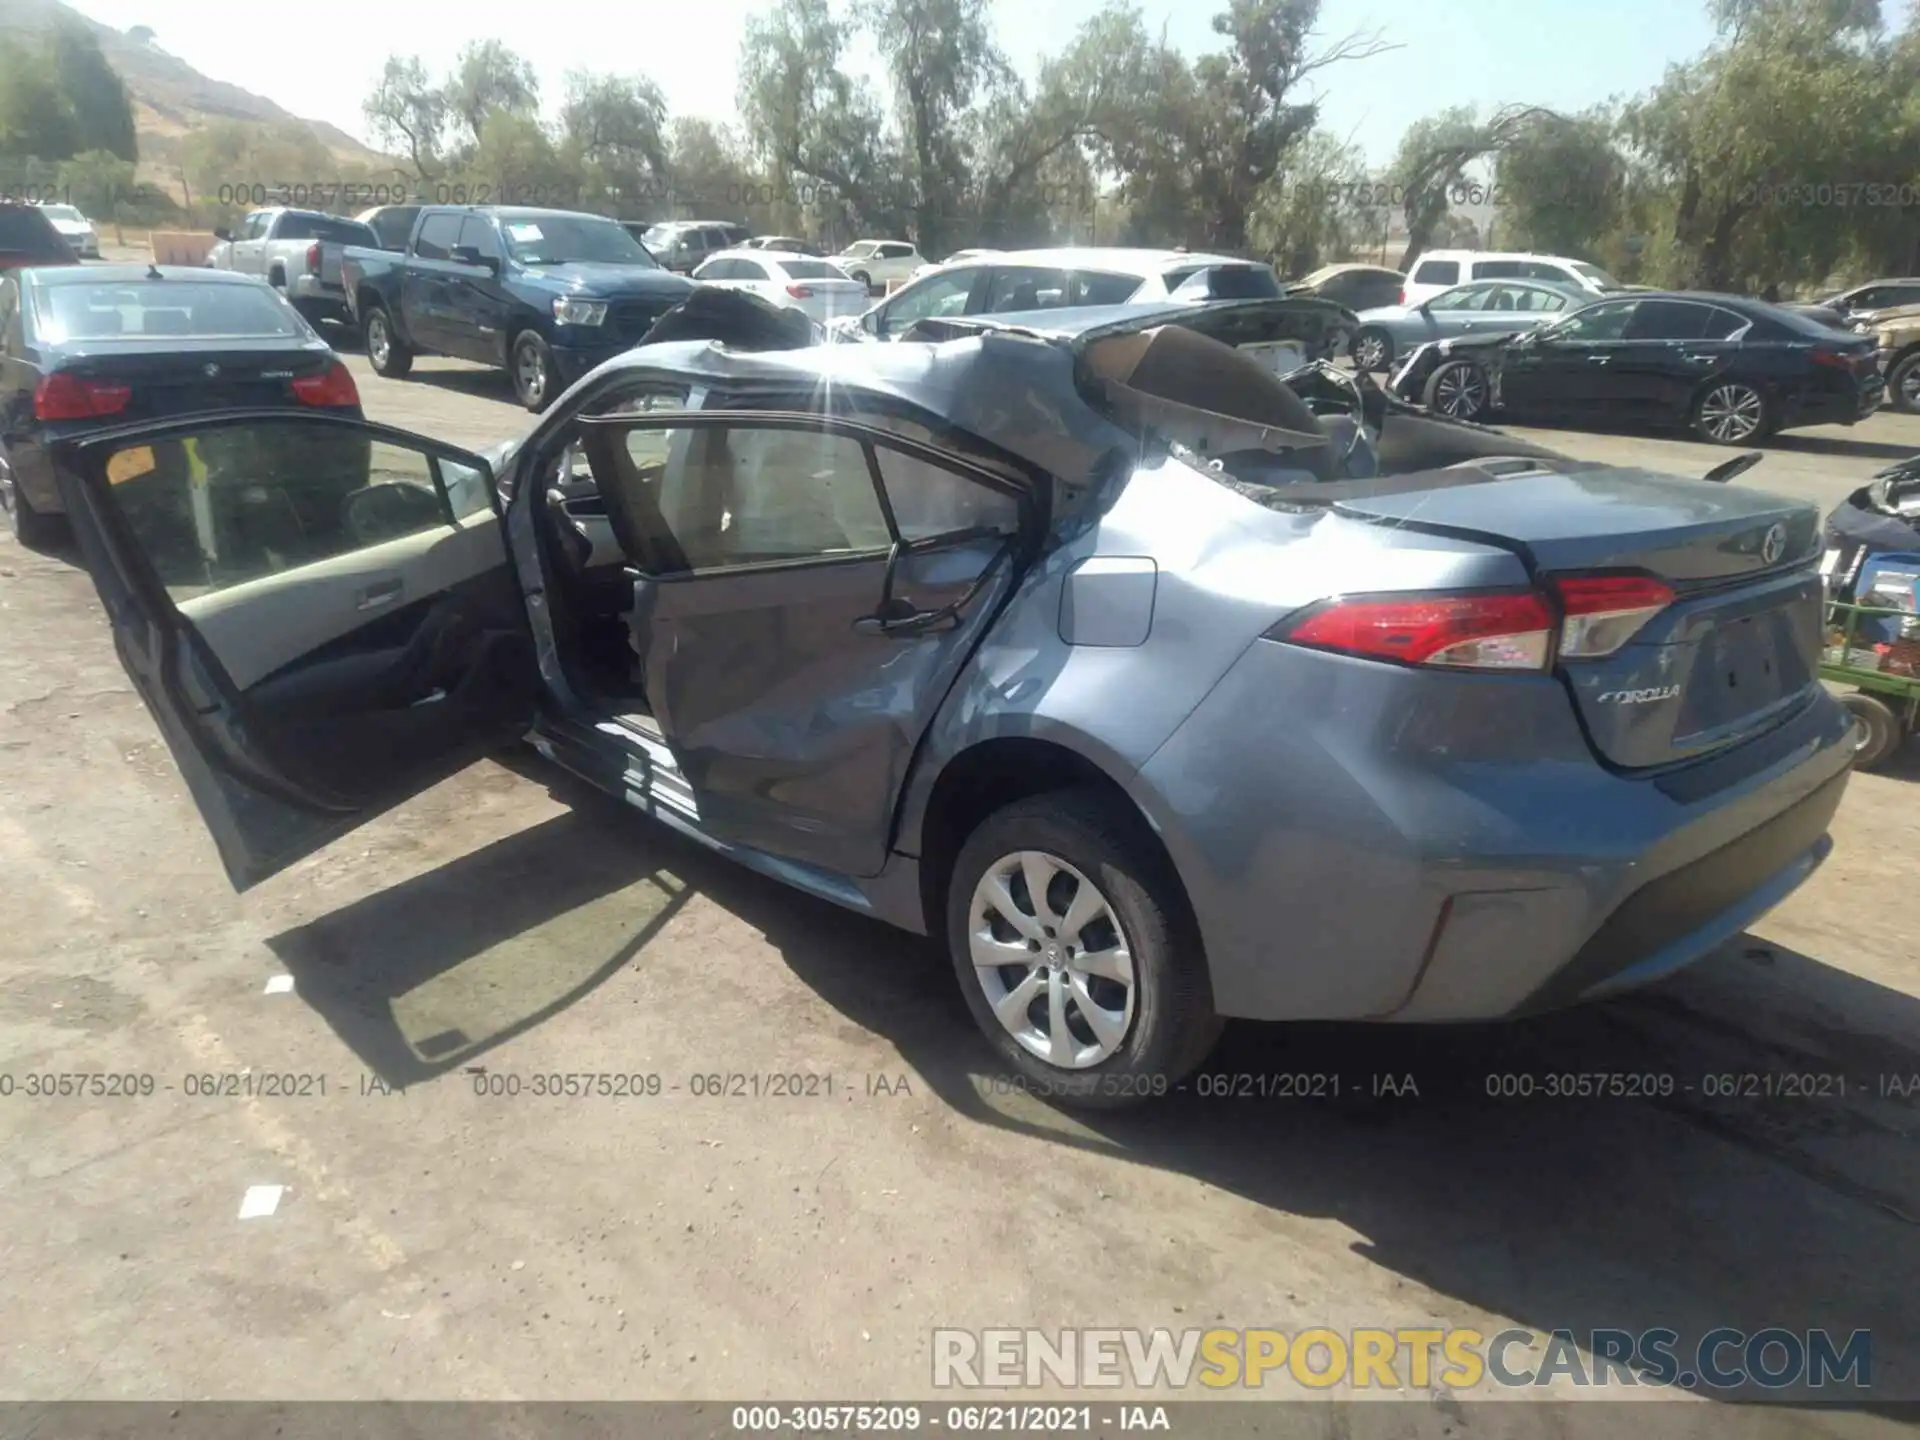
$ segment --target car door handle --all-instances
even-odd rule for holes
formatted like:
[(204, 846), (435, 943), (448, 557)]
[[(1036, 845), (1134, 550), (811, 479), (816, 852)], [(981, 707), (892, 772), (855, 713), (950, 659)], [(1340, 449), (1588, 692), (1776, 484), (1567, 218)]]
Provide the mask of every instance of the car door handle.
[(400, 598), (404, 590), (404, 582), (399, 579), (389, 581), (374, 585), (360, 591), (356, 597), (356, 609), (362, 611), (373, 609), (390, 603)]
[(1605, 365), (1610, 363), (1611, 357), (1606, 355), (1591, 355), (1586, 357), (1587, 364), (1600, 365)]
[(1705, 365), (1714, 363), (1717, 357), (1710, 354), (1686, 354), (1681, 357), (1686, 363)]

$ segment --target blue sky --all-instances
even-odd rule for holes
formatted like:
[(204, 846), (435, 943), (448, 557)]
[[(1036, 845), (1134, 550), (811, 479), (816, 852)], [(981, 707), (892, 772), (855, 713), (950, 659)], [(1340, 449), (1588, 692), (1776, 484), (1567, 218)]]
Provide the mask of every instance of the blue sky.
[[(534, 63), (548, 94), (557, 96), (564, 72), (575, 67), (649, 74), (662, 86), (674, 111), (725, 121), (733, 118), (736, 58), (747, 18), (771, 0), (545, 0), (534, 6), (522, 0), (329, 0), (317, 7), (269, 8), (206, 4), (166, 7), (149, 0), (80, 0), (77, 9), (114, 28), (153, 25), (159, 44), (206, 74), (267, 96), (297, 115), (329, 121), (365, 138), (360, 106), (388, 52), (417, 53), (438, 73), (470, 38), (499, 37)], [(1669, 63), (1698, 54), (1712, 35), (1700, 0), (1425, 0), (1326, 0), (1321, 27), (1329, 40), (1356, 30), (1378, 30), (1401, 49), (1322, 72), (1323, 123), (1383, 163), (1409, 123), (1446, 106), (1533, 102), (1575, 109), (1654, 84)], [(1029, 75), (1037, 57), (1060, 50), (1100, 0), (994, 0), (999, 43)], [(1140, 6), (1148, 24), (1192, 55), (1220, 47), (1208, 23), (1219, 4), (1150, 0)]]

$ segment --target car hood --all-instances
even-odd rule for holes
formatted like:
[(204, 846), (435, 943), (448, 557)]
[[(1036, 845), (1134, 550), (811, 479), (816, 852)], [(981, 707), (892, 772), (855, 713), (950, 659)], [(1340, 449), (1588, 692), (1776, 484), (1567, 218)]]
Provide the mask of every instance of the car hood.
[(568, 294), (588, 295), (594, 298), (681, 297), (691, 292), (694, 282), (665, 270), (633, 265), (596, 262), (570, 262), (562, 264), (523, 267), (520, 273)]

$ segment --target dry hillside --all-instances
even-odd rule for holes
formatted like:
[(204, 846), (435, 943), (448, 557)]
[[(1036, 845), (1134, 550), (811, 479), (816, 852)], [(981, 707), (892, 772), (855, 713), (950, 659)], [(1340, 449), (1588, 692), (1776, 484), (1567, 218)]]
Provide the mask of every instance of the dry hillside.
[(20, 40), (46, 32), (61, 13), (80, 18), (95, 32), (105, 56), (123, 78), (132, 101), (144, 176), (172, 189), (171, 165), (180, 137), (214, 120), (239, 120), (310, 131), (335, 155), (348, 162), (378, 162), (382, 157), (334, 125), (293, 116), (272, 101), (233, 84), (208, 78), (157, 46), (134, 41), (124, 33), (81, 16), (59, 0), (0, 0), (0, 35)]

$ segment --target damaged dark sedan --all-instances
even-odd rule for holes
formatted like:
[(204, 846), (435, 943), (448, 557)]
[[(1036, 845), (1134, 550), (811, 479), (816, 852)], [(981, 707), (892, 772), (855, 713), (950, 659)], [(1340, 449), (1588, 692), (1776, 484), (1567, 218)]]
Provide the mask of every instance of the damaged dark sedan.
[(1409, 354), (1388, 383), (1394, 395), (1452, 420), (1536, 419), (1605, 428), (1623, 423), (1686, 428), (1710, 444), (1759, 444), (1781, 430), (1823, 424), (1851, 425), (1871, 415), (1887, 395), (1873, 342), (1775, 305), (1736, 296), (1676, 291), (1606, 298), (1526, 333), (1472, 335), (1428, 343)]
[[(565, 392), (522, 440), (483, 455), (359, 420), (265, 411), (150, 422), (73, 443), (61, 456), (72, 516), (130, 676), (157, 718), (237, 887), (249, 887), (467, 763), (522, 738), (654, 819), (794, 888), (943, 941), (980, 1029), (1029, 1083), (1066, 1102), (1119, 1106), (1167, 1092), (1204, 1059), (1225, 1017), (1435, 1022), (1529, 1014), (1646, 983), (1714, 950), (1795, 889), (1823, 860), (1851, 758), (1849, 718), (1814, 678), (1821, 625), (1818, 512), (1741, 487), (1589, 464), (1417, 413), (1319, 361), (1281, 373), (1267, 358), (1286, 340), (1310, 355), (1335, 306), (1294, 300), (992, 320), (889, 346), (819, 346), (748, 296), (698, 298)], [(304, 517), (296, 538), (267, 544), (233, 518), (280, 498)], [(339, 434), (365, 441), (357, 462), (343, 448), (287, 443)]]

